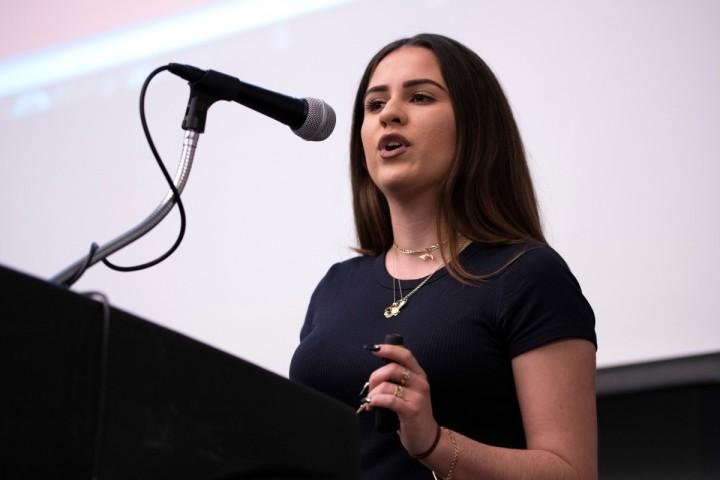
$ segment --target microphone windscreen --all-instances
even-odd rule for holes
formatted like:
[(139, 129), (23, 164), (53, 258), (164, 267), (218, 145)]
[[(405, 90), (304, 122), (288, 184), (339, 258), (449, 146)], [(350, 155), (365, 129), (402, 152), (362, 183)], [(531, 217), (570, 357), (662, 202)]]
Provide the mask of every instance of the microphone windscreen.
[(306, 102), (308, 111), (305, 122), (298, 128), (292, 131), (297, 135), (305, 140), (312, 141), (322, 141), (329, 137), (335, 127), (336, 119), (334, 110), (326, 103), (322, 100), (314, 98), (305, 98), (304, 101)]

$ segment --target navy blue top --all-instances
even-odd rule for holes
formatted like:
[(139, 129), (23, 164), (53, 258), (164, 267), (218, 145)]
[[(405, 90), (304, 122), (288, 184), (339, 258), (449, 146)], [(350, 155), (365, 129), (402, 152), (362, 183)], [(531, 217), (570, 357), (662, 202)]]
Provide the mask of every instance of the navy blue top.
[[(593, 313), (575, 278), (561, 257), (551, 247), (522, 245), (494, 246), (471, 244), (461, 254), (461, 264), (475, 274), (489, 274), (503, 267), (517, 254), (525, 250), (519, 258), (486, 282), (475, 285), (461, 284), (442, 269), (413, 295), (397, 317), (386, 319), (382, 312), (393, 301), (393, 280), (385, 268), (385, 255), (356, 257), (332, 266), (314, 292), (300, 336), (301, 341), (291, 361), (290, 378), (323, 392), (356, 408), (359, 403), (358, 393), (372, 371), (382, 366), (382, 360), (363, 350), (362, 345), (382, 343), (387, 333), (399, 333), (427, 374), (431, 389), (433, 412), (438, 423), (474, 439), (492, 445), (514, 448), (526, 448), (525, 437), (511, 367), (513, 357), (553, 341), (565, 338), (581, 338), (596, 344)], [(432, 479), (428, 469), (406, 453), (395, 433), (385, 434), (374, 431), (372, 414), (359, 415), (362, 440), (362, 479)], [(423, 279), (402, 281), (403, 292), (407, 293)]]

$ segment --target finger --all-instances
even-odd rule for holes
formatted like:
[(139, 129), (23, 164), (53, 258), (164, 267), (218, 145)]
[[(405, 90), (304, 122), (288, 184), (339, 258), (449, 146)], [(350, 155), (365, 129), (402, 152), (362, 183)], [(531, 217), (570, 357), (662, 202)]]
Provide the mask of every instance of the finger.
[(411, 384), (415, 384), (419, 381), (424, 382), (424, 378), (412, 373), (409, 368), (396, 363), (389, 363), (375, 370), (369, 377), (369, 383), (371, 388), (379, 385), (384, 382), (392, 382), (403, 386), (407, 386)]
[(374, 355), (402, 365), (408, 368), (411, 372), (424, 375), (424, 371), (415, 358), (411, 351), (403, 346), (399, 346), (386, 344), (381, 344), (379, 350), (371, 353)]
[(417, 416), (420, 411), (419, 400), (416, 393), (411, 390), (406, 390), (402, 393), (402, 397), (395, 395), (395, 390), (394, 386), (389, 393), (385, 387), (376, 391), (370, 396), (371, 400), (368, 406), (369, 411), (375, 408), (386, 408), (395, 412), (402, 418), (412, 418)]
[[(397, 402), (408, 402), (416, 399), (413, 391), (394, 383), (384, 382), (371, 390), (367, 397), (370, 401), (369, 406), (371, 407), (383, 406), (388, 402), (394, 405), (393, 410), (401, 405)], [(390, 397), (396, 398), (392, 401)]]
[(421, 404), (426, 400), (423, 392), (419, 391), (415, 389), (402, 386), (394, 383), (385, 382), (370, 391), (368, 398), (374, 399), (379, 396), (393, 396), (405, 402)]

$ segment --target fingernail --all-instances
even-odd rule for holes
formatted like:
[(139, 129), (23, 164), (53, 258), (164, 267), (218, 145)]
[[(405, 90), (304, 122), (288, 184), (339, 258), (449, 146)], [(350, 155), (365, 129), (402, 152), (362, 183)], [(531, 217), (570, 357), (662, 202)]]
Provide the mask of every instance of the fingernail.
[(363, 397), (367, 392), (369, 386), (369, 382), (366, 382), (362, 388), (362, 389), (358, 395), (359, 397)]
[(368, 351), (372, 352), (376, 352), (380, 350), (380, 346), (378, 345), (364, 345), (363, 348)]
[(371, 399), (368, 395), (368, 397), (363, 397), (360, 402), (362, 404), (367, 404), (371, 403)]

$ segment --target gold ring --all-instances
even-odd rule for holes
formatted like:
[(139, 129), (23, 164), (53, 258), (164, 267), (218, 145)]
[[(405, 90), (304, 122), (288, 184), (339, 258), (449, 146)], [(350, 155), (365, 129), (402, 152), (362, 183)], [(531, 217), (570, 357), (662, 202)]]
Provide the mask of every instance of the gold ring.
[(405, 386), (410, 376), (410, 372), (408, 368), (405, 368), (403, 371), (400, 383), (401, 386)]
[(394, 396), (398, 398), (403, 399), (403, 397), (404, 387), (401, 385), (396, 385), (394, 393)]

